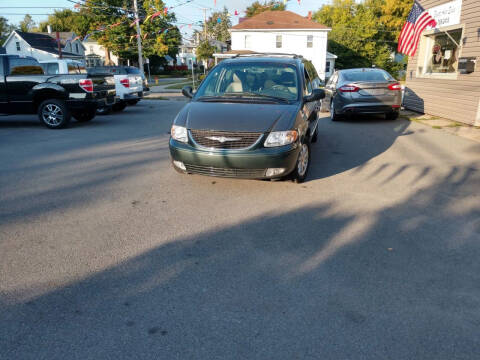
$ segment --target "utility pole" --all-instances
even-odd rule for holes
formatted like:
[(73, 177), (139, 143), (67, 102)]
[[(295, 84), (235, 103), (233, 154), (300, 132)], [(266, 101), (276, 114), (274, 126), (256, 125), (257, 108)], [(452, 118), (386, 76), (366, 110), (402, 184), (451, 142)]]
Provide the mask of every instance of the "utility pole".
[(204, 39), (206, 42), (207, 38), (207, 18), (206, 14), (207, 8), (204, 8), (202, 9), (204, 13)]
[(141, 31), (139, 23), (138, 9), (137, 0), (134, 0), (134, 12), (136, 24), (137, 37), (138, 57), (139, 68), (142, 74), (144, 74), (144, 70), (142, 54), (141, 33)]
[[(208, 43), (207, 34), (207, 18), (206, 14), (207, 8), (203, 8), (204, 16), (204, 41), (207, 41)], [(204, 72), (205, 70), (206, 64), (205, 60), (203, 60), (204, 66)], [(193, 65), (192, 68), (193, 70)]]

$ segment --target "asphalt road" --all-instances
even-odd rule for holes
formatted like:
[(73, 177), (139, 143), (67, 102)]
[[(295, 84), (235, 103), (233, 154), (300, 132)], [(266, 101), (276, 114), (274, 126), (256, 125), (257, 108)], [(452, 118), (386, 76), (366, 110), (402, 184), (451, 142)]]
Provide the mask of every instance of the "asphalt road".
[(177, 101), (144, 101), (120, 114), (100, 117), (87, 124), (72, 123), (70, 129), (55, 131), (44, 129), (33, 116), (0, 118), (0, 359), (408, 359), (478, 359), (480, 347), (480, 144), (402, 119), (395, 121), (373, 120), (333, 123), (327, 118), (321, 120), (319, 142), (313, 146), (313, 162), (307, 183), (299, 185), (289, 182), (250, 181), (179, 175), (169, 166), (168, 133), (172, 119), (184, 103)]

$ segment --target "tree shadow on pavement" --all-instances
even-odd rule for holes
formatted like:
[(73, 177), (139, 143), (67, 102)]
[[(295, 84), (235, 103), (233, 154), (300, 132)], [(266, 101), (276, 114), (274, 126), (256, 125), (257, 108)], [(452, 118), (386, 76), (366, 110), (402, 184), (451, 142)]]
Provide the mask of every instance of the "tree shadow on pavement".
[(397, 138), (403, 134), (410, 125), (409, 121), (403, 119), (399, 119), (395, 121), (386, 120), (378, 117), (363, 117), (348, 121), (332, 122), (329, 117), (324, 117), (319, 120), (319, 133), (317, 143), (312, 144), (312, 161), (307, 180), (313, 180), (331, 176), (349, 170), (366, 163), (373, 158), (388, 150), (393, 144)]
[(19, 289), (16, 294), (3, 294), (0, 315), (0, 348), (4, 359), (87, 359), (92, 358), (227, 359), (231, 358), (314, 359), (472, 359), (477, 356), (480, 339), (480, 205), (478, 194), (480, 172), (473, 166), (452, 167), (448, 173), (396, 203), (363, 212), (341, 210), (335, 201), (316, 201), (312, 206), (266, 214), (239, 224), (213, 231), (176, 239), (116, 265), (32, 298), (28, 298), (28, 289)]

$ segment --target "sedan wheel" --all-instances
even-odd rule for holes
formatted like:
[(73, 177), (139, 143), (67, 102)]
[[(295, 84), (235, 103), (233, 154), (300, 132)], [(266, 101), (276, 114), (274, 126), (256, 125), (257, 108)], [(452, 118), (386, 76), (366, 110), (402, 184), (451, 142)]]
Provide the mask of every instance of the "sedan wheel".
[(336, 114), (335, 109), (333, 103), (333, 98), (330, 104), (330, 117), (332, 121), (337, 121), (339, 120), (339, 116)]

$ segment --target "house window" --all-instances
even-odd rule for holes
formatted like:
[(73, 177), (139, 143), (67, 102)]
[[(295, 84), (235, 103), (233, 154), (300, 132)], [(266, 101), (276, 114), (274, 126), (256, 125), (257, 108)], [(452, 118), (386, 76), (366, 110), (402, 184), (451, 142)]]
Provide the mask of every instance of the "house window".
[(326, 67), (325, 71), (326, 73), (330, 73), (330, 61), (326, 61)]
[(307, 48), (313, 48), (313, 35), (308, 35), (307, 38)]
[(245, 35), (245, 49), (250, 49), (252, 44), (251, 43), (251, 35)]
[(432, 74), (443, 74), (456, 73), (458, 68), (458, 61), (460, 49), (458, 45), (461, 44), (462, 38), (462, 29), (456, 29), (445, 32), (440, 32), (435, 34), (425, 35), (422, 38), (422, 42), (420, 46), (418, 66), (418, 72), (425, 75)]
[(75, 43), (75, 48), (77, 55), (79, 52), (79, 50), (78, 43)]
[(276, 35), (276, 48), (282, 48), (282, 35)]
[(90, 53), (93, 53), (94, 52), (93, 47), (91, 44), (90, 49)]
[(20, 46), (20, 42), (17, 41), (16, 44), (16, 50), (19, 51), (21, 50)]

